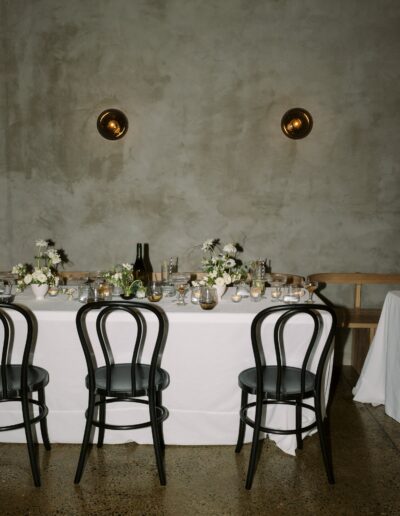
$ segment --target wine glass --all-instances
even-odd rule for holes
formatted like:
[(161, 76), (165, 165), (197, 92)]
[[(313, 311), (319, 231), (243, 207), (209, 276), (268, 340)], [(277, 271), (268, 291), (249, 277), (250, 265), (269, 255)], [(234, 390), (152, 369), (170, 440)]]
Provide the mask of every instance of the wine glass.
[(317, 290), (318, 286), (319, 285), (317, 281), (313, 281), (308, 278), (307, 277), (303, 283), (304, 288), (308, 291), (309, 295), (309, 297), (306, 303), (314, 303), (313, 299), (313, 295), (316, 290)]
[(173, 273), (170, 277), (170, 281), (174, 284), (178, 294), (177, 305), (186, 305), (185, 298), (186, 293), (188, 289), (188, 282), (190, 281), (191, 275), (190, 273)]

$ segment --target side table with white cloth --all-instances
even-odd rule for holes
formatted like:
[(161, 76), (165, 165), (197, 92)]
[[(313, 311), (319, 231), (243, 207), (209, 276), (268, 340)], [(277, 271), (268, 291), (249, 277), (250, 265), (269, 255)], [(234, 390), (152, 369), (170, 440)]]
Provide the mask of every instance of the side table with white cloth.
[[(174, 298), (163, 298), (159, 304), (166, 312), (169, 322), (169, 333), (163, 356), (162, 366), (169, 372), (171, 381), (163, 396), (163, 402), (170, 412), (170, 417), (164, 423), (165, 444), (198, 445), (236, 444), (239, 421), (240, 391), (238, 384), (238, 374), (244, 369), (255, 366), (250, 337), (250, 325), (256, 313), (272, 304), (270, 290), (266, 290), (266, 297), (259, 302), (254, 302), (247, 298), (236, 304), (232, 302), (230, 288), (213, 311), (203, 311), (199, 306), (189, 303), (184, 306), (178, 306)], [(61, 294), (53, 298), (46, 297), (43, 301), (36, 301), (28, 289), (16, 297), (15, 302), (29, 307), (34, 313), (38, 322), (38, 338), (33, 362), (49, 370), (50, 380), (46, 390), (46, 398), (49, 409), (48, 424), (51, 443), (80, 443), (83, 435), (88, 392), (83, 381), (87, 373), (85, 361), (75, 324), (76, 313), (82, 304)], [(107, 430), (105, 434), (105, 443), (120, 443), (134, 441), (140, 443), (152, 443), (151, 430), (146, 428), (132, 432)], [(120, 349), (122, 361), (129, 360), (130, 345), (123, 345), (133, 338), (127, 331), (127, 314), (120, 314), (113, 322), (113, 331), (121, 344)], [(306, 315), (303, 321), (299, 318), (289, 330), (296, 341), (293, 353), (302, 354), (298, 351), (309, 336), (311, 326)], [(116, 411), (117, 421), (131, 423), (136, 411), (145, 409), (123, 405), (109, 408), (110, 420), (112, 424), (112, 411)], [(294, 454), (296, 447), (296, 436), (278, 436), (271, 436), (284, 451)], [(291, 424), (292, 415), (287, 413), (272, 414), (275, 426)], [(24, 442), (24, 435), (18, 431), (4, 433), (0, 438), (12, 442)], [(325, 396), (329, 393), (333, 352), (326, 373)], [(0, 418), (12, 419), (14, 415), (8, 407), (0, 407)], [(152, 324), (150, 316), (148, 320), (148, 333), (152, 333)], [(264, 330), (272, 333), (273, 323)], [(315, 419), (304, 411), (304, 418)], [(249, 431), (245, 441), (252, 440)]]
[(353, 391), (355, 401), (377, 405), (385, 405), (385, 413), (400, 423), (400, 291), (391, 291), (386, 296), (375, 336), (370, 348), (358, 381)]

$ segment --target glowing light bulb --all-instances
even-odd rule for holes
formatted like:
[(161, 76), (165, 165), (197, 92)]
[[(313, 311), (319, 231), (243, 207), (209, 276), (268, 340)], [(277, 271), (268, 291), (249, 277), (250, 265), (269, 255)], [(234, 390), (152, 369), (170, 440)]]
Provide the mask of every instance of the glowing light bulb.
[(301, 119), (297, 118), (296, 118), (291, 121), (291, 124), (294, 130), (298, 130), (302, 126), (302, 122)]
[(109, 120), (107, 124), (107, 128), (115, 134), (118, 134), (121, 130), (119, 123), (116, 120), (112, 119), (110, 120)]

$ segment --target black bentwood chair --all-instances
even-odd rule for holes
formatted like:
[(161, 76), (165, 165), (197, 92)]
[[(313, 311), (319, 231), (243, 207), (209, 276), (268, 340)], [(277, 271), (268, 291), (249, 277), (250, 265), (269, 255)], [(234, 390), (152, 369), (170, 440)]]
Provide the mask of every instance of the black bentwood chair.
[[(239, 385), (242, 391), (239, 432), (235, 453), (241, 452), (247, 424), (254, 429), (249, 465), (245, 489), (251, 489), (257, 462), (260, 432), (285, 435), (296, 434), (297, 448), (302, 449), (302, 433), (317, 426), (323, 459), (329, 483), (334, 483), (333, 471), (330, 451), (324, 429), (325, 410), (322, 406), (322, 395), (325, 364), (329, 355), (336, 325), (336, 317), (333, 309), (324, 305), (305, 305), (301, 304), (270, 307), (258, 313), (253, 320), (251, 327), (251, 338), (256, 367), (242, 371), (239, 376)], [(284, 339), (284, 330), (286, 325), (292, 318), (301, 314), (306, 316), (312, 325), (312, 335), (306, 344), (301, 364), (290, 365), (290, 347), (297, 346), (296, 339)], [(295, 428), (284, 430), (262, 426), (263, 408), (269, 404), (279, 404), (295, 406)], [(273, 350), (263, 348), (261, 328), (266, 319), (278, 316), (274, 325), (273, 334)], [(302, 409), (310, 410), (315, 413), (315, 421), (302, 427)], [(255, 406), (255, 416), (252, 420), (247, 414), (248, 410)], [(256, 395), (256, 402), (248, 403), (248, 394)], [(325, 325), (325, 340), (321, 343), (321, 332)], [(309, 399), (314, 399), (314, 406), (304, 401)], [(313, 370), (309, 370), (311, 361), (313, 361)], [(265, 360), (272, 353), (273, 358)], [(315, 365), (314, 357), (319, 357)], [(329, 315), (323, 319), (324, 312)]]
[[(31, 425), (39, 422), (44, 445), (47, 450), (51, 448), (48, 435), (46, 418), (48, 413), (48, 409), (45, 402), (45, 387), (49, 381), (49, 373), (41, 367), (31, 365), (36, 337), (36, 329), (34, 315), (24, 307), (16, 304), (0, 303), (0, 319), (3, 333), (0, 369), (0, 402), (21, 402), (23, 422), (0, 427), (0, 431), (7, 431), (24, 428), (26, 437), (31, 468), (35, 486), (40, 487), (40, 475), (36, 457)], [(22, 357), (22, 363), (13, 363), (13, 359), (17, 354), (19, 346), (15, 339), (14, 325), (19, 313), (24, 319), (25, 340)], [(33, 412), (33, 404), (38, 408), (36, 417)], [(37, 400), (31, 398), (33, 392), (37, 392)]]
[[(168, 410), (162, 406), (162, 391), (169, 386), (169, 375), (160, 365), (168, 331), (168, 321), (164, 311), (157, 306), (141, 302), (104, 301), (85, 304), (78, 312), (76, 318), (77, 329), (84, 353), (88, 370), (86, 385), (89, 391), (89, 402), (86, 414), (86, 425), (74, 483), (80, 482), (91, 437), (93, 426), (99, 428), (97, 447), (102, 447), (105, 429), (127, 430), (151, 427), (159, 478), (161, 485), (167, 484), (164, 466), (164, 443), (162, 423), (168, 416)], [(133, 325), (132, 340), (132, 357), (130, 363), (115, 363), (107, 329), (110, 323), (109, 316), (117, 312), (129, 314)], [(150, 421), (127, 425), (106, 424), (106, 404), (115, 402), (131, 402), (149, 405)], [(143, 314), (150, 312), (156, 316), (158, 327), (157, 335), (152, 350), (150, 364), (141, 363), (142, 350), (147, 346), (150, 339), (146, 338), (146, 322)], [(91, 339), (88, 334), (86, 318), (89, 312), (96, 312), (96, 331), (105, 365), (97, 368)], [(99, 418), (95, 420), (95, 410), (99, 406)]]

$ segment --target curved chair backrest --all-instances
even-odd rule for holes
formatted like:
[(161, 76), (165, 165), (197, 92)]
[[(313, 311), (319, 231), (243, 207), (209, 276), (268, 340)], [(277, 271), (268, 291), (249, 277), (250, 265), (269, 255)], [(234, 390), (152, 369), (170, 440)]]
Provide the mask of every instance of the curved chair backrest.
[[(279, 314), (274, 326), (273, 336), (274, 346), (273, 346), (277, 369), (276, 382), (276, 395), (278, 400), (284, 397), (281, 386), (284, 367), (288, 365), (286, 359), (287, 343), (284, 338), (284, 329), (287, 323), (296, 315), (303, 314), (309, 318), (312, 330), (311, 335), (305, 347), (301, 365), (301, 396), (305, 393), (306, 370), (309, 370), (310, 360), (316, 351), (319, 358), (315, 373), (316, 377), (316, 388), (320, 389), (325, 364), (333, 338), (336, 326), (336, 316), (334, 311), (330, 306), (322, 305), (296, 304), (298, 305), (281, 305), (268, 308), (258, 313), (253, 320), (251, 327), (251, 337), (257, 372), (257, 387), (262, 393), (263, 379), (262, 368), (267, 365), (264, 352), (261, 331), (261, 326), (266, 319), (274, 314)], [(327, 323), (325, 342), (320, 342), (321, 331)], [(331, 314), (326, 322), (322, 317), (323, 313)], [(290, 345), (297, 345), (291, 339)], [(315, 350), (321, 346), (321, 350)]]
[(21, 305), (5, 303), (0, 303), (0, 323), (3, 328), (3, 336), (0, 362), (1, 380), (1, 397), (5, 399), (9, 396), (8, 393), (9, 389), (7, 383), (6, 366), (11, 363), (11, 357), (14, 345), (14, 323), (12, 313), (19, 313), (23, 318), (26, 324), (26, 337), (23, 352), (21, 374), (21, 389), (26, 392), (27, 386), (27, 373), (34, 342), (34, 336), (35, 322), (33, 314), (26, 308)]
[(96, 322), (96, 332), (106, 367), (106, 389), (110, 391), (111, 383), (111, 369), (114, 364), (114, 359), (111, 342), (108, 335), (107, 320), (111, 313), (122, 312), (130, 315), (136, 331), (135, 341), (132, 349), (131, 364), (132, 396), (135, 396), (135, 365), (139, 363), (146, 339), (147, 329), (146, 319), (143, 314), (147, 312), (153, 313), (156, 317), (158, 326), (157, 333), (151, 357), (149, 380), (150, 389), (155, 383), (156, 370), (160, 367), (168, 331), (168, 320), (164, 311), (158, 306), (141, 302), (131, 301), (101, 301), (84, 304), (77, 313), (76, 320), (77, 329), (84, 353), (88, 369), (89, 387), (94, 389), (95, 383), (95, 372), (96, 366), (94, 355), (93, 344), (89, 336), (87, 329), (86, 319), (89, 312), (97, 311)]

